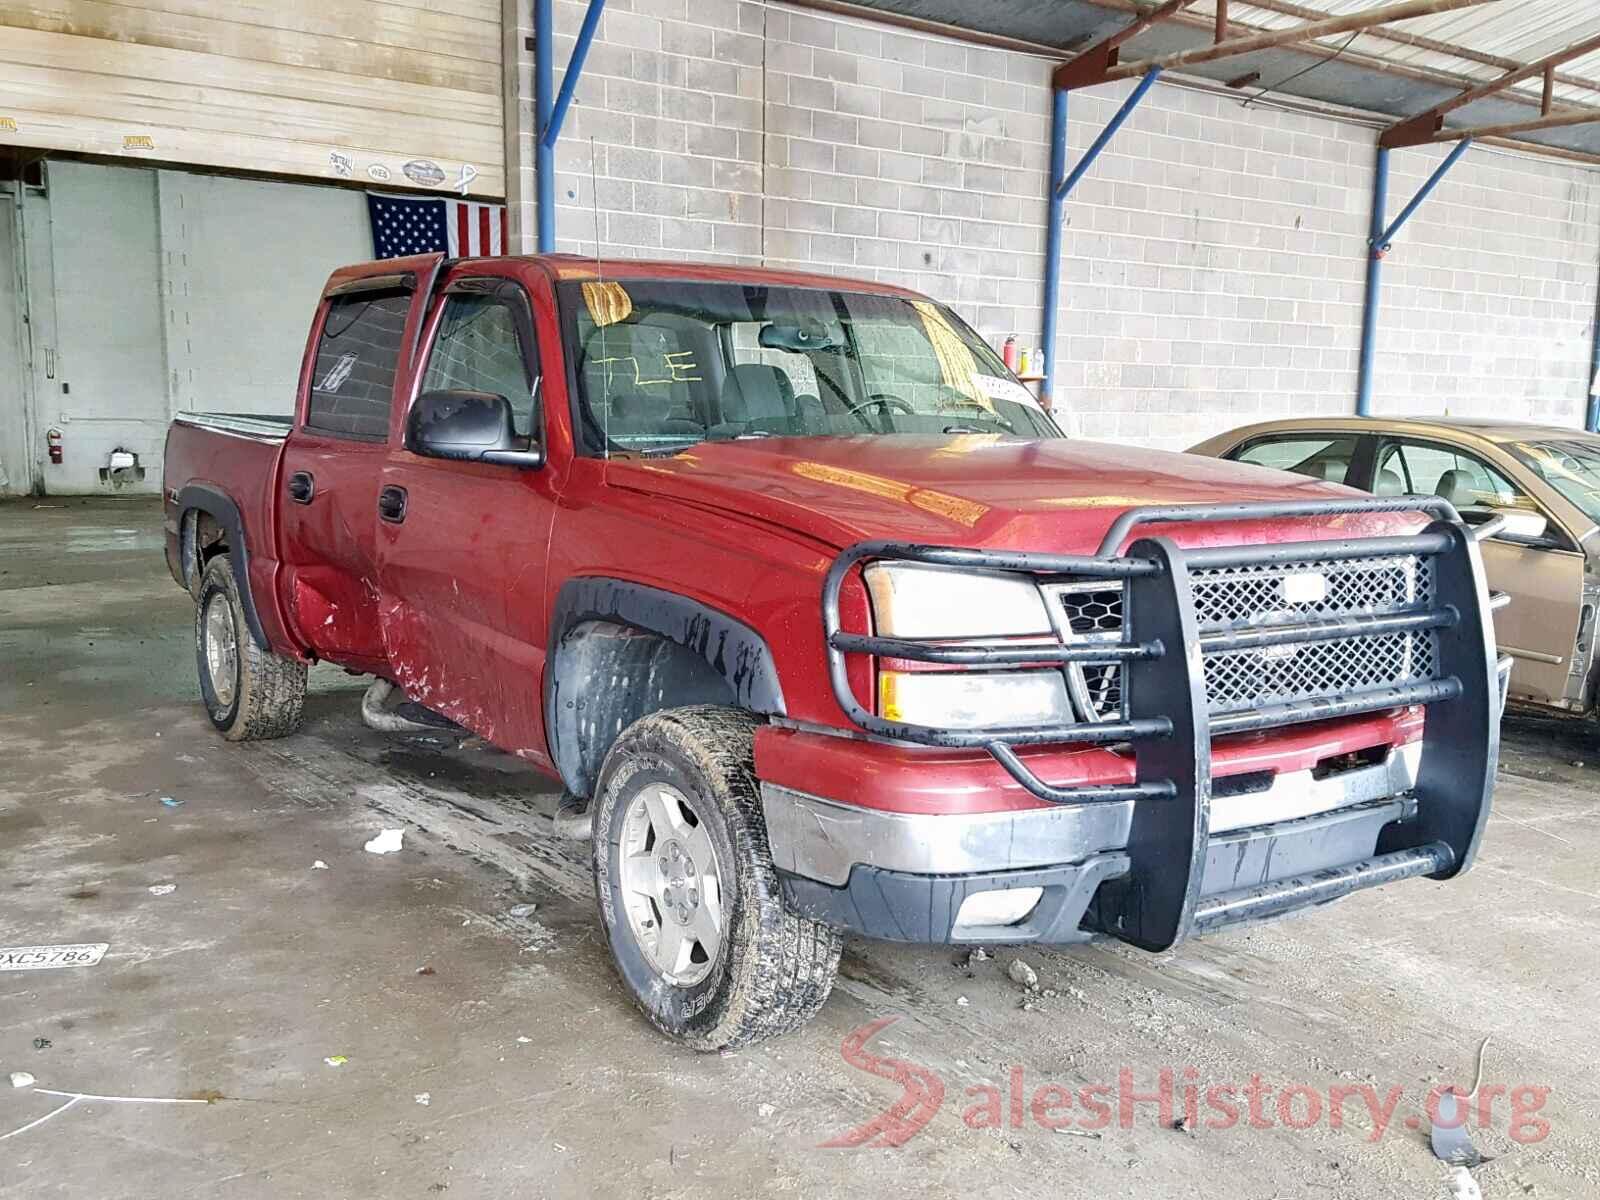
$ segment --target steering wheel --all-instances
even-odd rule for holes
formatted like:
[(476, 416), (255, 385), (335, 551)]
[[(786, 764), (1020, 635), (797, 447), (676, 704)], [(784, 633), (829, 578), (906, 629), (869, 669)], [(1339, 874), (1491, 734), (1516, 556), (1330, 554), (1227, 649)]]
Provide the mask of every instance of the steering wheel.
[[(893, 408), (908, 415), (917, 415), (917, 410), (905, 400), (887, 393), (873, 393), (865, 400), (845, 407), (847, 415), (856, 416), (866, 409), (876, 406), (884, 415)], [(880, 431), (886, 431), (886, 426), (880, 423)]]

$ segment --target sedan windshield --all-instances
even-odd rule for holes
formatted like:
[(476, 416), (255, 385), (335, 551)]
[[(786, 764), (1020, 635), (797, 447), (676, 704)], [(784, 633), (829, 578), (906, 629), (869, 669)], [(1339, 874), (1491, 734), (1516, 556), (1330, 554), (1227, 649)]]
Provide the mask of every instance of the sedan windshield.
[(1592, 520), (1600, 525), (1600, 436), (1574, 436), (1569, 438), (1513, 443), (1510, 450), (1540, 477)]
[(1060, 438), (1060, 430), (981, 338), (948, 310), (928, 301), (845, 291), (670, 280), (559, 284), (567, 344), (572, 349), (578, 420), (590, 453), (673, 454), (705, 441), (798, 436), (989, 434), (1018, 439)]

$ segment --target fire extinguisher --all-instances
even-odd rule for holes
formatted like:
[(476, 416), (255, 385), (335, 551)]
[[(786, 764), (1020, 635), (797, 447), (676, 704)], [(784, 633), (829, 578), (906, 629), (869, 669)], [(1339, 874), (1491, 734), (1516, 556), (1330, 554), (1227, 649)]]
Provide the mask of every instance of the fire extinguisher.
[(47, 433), (47, 443), (49, 460), (52, 465), (59, 465), (63, 463), (63, 456), (62, 433), (57, 429), (52, 428)]

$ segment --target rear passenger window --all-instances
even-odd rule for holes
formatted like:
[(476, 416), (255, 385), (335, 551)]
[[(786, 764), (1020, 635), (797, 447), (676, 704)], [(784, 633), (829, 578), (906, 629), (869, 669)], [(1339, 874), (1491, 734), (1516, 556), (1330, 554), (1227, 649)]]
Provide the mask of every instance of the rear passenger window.
[(1237, 461), (1290, 472), (1327, 482), (1344, 483), (1355, 452), (1356, 436), (1314, 436), (1260, 441), (1231, 456)]
[(410, 292), (366, 293), (338, 297), (332, 300), (318, 345), (312, 376), (306, 426), (330, 434), (370, 440), (384, 440), (388, 432), (398, 354), (412, 299)]

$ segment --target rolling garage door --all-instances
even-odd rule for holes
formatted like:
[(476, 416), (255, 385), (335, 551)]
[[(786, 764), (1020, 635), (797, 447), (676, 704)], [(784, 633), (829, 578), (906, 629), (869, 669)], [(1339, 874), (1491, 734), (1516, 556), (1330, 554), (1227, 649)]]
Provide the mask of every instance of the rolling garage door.
[[(188, 409), (287, 414), (291, 409), (309, 319), (328, 274), (339, 265), (371, 256), (364, 196), (356, 190), (70, 161), (48, 162), (45, 188), (24, 215), (33, 225), (24, 272), (32, 353), (32, 409), (16, 420), (26, 393), (10, 390), (0, 398), (8, 428), (27, 429), (34, 481), (53, 494), (159, 490), (162, 446), (171, 414)], [(25, 475), (7, 457), (8, 491), (26, 491)], [(46, 440), (52, 431), (60, 435), (61, 463), (49, 462)]]
[[(287, 412), (312, 302), (331, 268), (372, 255), (362, 189), (407, 190), (497, 199), (504, 194), (501, 0), (143, 0), (114, 4), (31, 0), (0, 15), (0, 139), (9, 169), (45, 158), (47, 179), (20, 205), (14, 179), (0, 231), (0, 368), (12, 381), (0, 387), (0, 494), (43, 488), (54, 493), (159, 489), (159, 454), (170, 413), (190, 408)], [(62, 463), (47, 461), (49, 431), (60, 433)]]
[(32, 0), (0, 16), (0, 141), (24, 147), (272, 174), (465, 191), (492, 197), (504, 195), (500, 0), (285, 0), (273, 4), (256, 0), (144, 0), (131, 4), (87, 4), (74, 0)]

